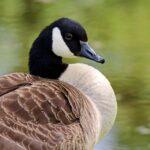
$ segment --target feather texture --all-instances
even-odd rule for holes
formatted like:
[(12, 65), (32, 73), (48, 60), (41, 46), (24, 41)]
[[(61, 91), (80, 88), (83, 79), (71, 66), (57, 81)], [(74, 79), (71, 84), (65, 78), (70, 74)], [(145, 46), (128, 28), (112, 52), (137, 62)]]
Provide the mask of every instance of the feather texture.
[(3, 150), (7, 147), (9, 143), (13, 143), (14, 146), (12, 150), (16, 149), (23, 150), (21, 149), (34, 150), (49, 150), (53, 149), (66, 150), (74, 150), (91, 149), (94, 145), (97, 139), (97, 132), (100, 132), (95, 127), (95, 122), (99, 117), (95, 108), (94, 104), (90, 102), (88, 98), (80, 91), (68, 84), (64, 82), (56, 80), (51, 80), (33, 76), (29, 74), (17, 73), (6, 75), (0, 77), (0, 138), (5, 141), (0, 144), (3, 145)]

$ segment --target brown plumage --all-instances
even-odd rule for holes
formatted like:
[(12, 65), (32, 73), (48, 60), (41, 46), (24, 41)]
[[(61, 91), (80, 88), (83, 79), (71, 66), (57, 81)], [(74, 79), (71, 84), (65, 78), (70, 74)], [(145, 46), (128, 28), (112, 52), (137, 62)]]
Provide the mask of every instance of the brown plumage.
[(93, 106), (86, 96), (78, 90), (72, 86), (66, 83), (56, 80), (51, 80), (33, 76), (29, 74), (19, 73), (12, 73), (14, 74), (5, 75), (0, 77), (0, 141), (5, 141), (0, 143), (1, 150), (11, 149), (12, 150), (21, 150), (25, 149), (30, 150), (47, 150), (56, 149), (71, 150), (75, 150), (90, 149), (95, 143), (95, 134), (96, 130), (94, 128), (95, 113)]

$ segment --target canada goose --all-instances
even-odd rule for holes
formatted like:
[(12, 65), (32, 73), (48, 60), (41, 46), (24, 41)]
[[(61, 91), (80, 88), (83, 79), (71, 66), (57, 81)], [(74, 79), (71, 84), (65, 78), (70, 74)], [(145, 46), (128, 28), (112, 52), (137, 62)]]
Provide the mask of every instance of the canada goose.
[(54, 22), (43, 30), (34, 42), (31, 48), (29, 56), (29, 66), (30, 74), (24, 73), (14, 73), (6, 75), (0, 77), (0, 136), (3, 141), (3, 150), (11, 143), (13, 146), (11, 150), (17, 149), (22, 150), (22, 149), (33, 150), (91, 150), (99, 139), (107, 133), (113, 125), (116, 115), (117, 108), (115, 95), (109, 81), (96, 69), (88, 65), (80, 63), (70, 64), (66, 64), (62, 62), (62, 57), (66, 57), (66, 58), (79, 56), (87, 58), (100, 63), (104, 63), (104, 59), (95, 53), (93, 49), (87, 44), (87, 35), (85, 29), (78, 23), (67, 18), (61, 18)]

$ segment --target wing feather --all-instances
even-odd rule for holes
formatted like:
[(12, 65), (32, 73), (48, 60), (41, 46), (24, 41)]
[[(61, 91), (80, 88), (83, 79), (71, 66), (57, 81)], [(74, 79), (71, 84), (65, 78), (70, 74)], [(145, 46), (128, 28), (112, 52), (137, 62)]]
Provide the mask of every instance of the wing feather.
[[(83, 132), (82, 128), (80, 124), (80, 105), (81, 107), (80, 99), (81, 93), (79, 94), (77, 90), (71, 86), (65, 83), (58, 81), (48, 80), (42, 79), (28, 78), (28, 74), (21, 74), (17, 75), (12, 73), (10, 76), (6, 76), (0, 77), (0, 95), (1, 93), (0, 102), (0, 136), (10, 140), (25, 149), (32, 150), (61, 149), (69, 150), (74, 141), (73, 149), (84, 149), (83, 144), (85, 140), (83, 136)], [(20, 80), (18, 79), (20, 76)]]

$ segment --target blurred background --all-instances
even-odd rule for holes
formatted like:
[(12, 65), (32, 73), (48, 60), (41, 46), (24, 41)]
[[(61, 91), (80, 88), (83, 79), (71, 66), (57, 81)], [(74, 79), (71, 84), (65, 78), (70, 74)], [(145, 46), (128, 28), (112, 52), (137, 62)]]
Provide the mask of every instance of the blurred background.
[[(118, 115), (114, 127), (109, 133), (94, 149), (99, 150), (150, 150), (150, 59), (150, 0), (1, 0), (0, 3), (0, 75), (6, 74), (12, 72), (28, 72), (28, 54), (32, 43), (42, 29), (58, 18), (63, 17), (69, 17), (81, 23), (87, 30), (89, 38), (89, 42), (94, 49), (106, 59), (106, 63), (103, 65), (84, 59), (80, 59), (80, 62), (89, 64), (95, 67), (105, 74), (112, 84), (116, 94), (118, 103)], [(77, 59), (75, 60), (65, 60), (67, 61), (75, 63)]]

